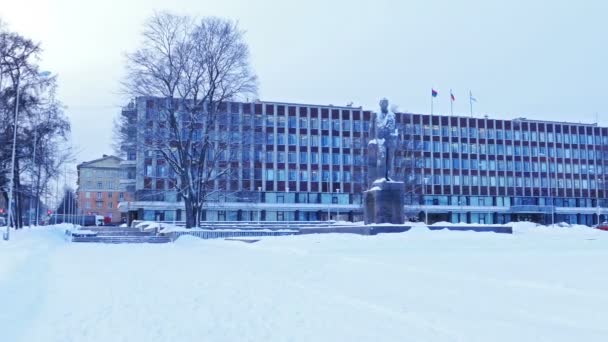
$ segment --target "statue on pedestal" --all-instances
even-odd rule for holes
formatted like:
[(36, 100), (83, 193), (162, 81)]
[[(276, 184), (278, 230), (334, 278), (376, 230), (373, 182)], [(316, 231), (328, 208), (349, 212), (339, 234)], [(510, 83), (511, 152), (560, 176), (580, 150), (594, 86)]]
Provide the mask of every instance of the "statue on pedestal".
[(380, 112), (374, 114), (370, 129), (370, 141), (368, 145), (368, 185), (370, 185), (377, 179), (384, 177), (387, 181), (390, 180), (389, 174), (393, 166), (393, 159), (391, 154), (394, 154), (396, 147), (398, 134), (397, 134), (395, 114), (388, 110), (389, 101), (385, 98), (379, 101), (380, 108)]
[(389, 112), (387, 99), (383, 98), (380, 102), (380, 112), (375, 114), (371, 124), (370, 139), (368, 146), (368, 190), (364, 192), (364, 218), (365, 224), (380, 224), (384, 223), (403, 224), (404, 220), (404, 183), (392, 180), (389, 176), (393, 163), (393, 158), (397, 145), (398, 132), (396, 125), (395, 113)]

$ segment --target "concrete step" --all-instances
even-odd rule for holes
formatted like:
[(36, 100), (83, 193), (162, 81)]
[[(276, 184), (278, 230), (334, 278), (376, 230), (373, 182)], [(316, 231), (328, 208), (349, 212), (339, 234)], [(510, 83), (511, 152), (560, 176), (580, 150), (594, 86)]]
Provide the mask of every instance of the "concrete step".
[(104, 243), (110, 243), (114, 244), (121, 243), (167, 243), (172, 241), (169, 237), (155, 236), (97, 236), (95, 237), (73, 237), (72, 242)]

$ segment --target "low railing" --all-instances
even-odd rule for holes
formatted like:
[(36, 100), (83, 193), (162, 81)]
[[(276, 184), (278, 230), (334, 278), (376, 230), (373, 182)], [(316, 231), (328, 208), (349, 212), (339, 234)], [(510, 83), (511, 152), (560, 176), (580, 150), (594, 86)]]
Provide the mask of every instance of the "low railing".
[(277, 236), (298, 235), (300, 231), (296, 230), (268, 231), (256, 230), (245, 231), (225, 230), (194, 230), (192, 231), (179, 231), (161, 234), (168, 237), (173, 241), (174, 241), (181, 236), (188, 235), (204, 239), (232, 238), (237, 237), (252, 237), (273, 236)]

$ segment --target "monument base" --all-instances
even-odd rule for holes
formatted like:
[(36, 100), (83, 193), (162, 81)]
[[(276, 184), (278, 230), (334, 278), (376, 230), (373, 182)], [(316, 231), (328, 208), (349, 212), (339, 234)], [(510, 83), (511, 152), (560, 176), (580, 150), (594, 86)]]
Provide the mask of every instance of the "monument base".
[(404, 224), (404, 197), (405, 187), (403, 182), (390, 181), (383, 178), (374, 181), (371, 188), (364, 192), (364, 224), (381, 223)]

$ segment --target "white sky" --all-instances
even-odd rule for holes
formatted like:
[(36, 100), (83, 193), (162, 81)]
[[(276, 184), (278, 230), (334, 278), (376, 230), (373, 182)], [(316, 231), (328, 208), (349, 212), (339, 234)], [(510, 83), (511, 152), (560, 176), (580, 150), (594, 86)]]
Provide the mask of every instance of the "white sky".
[(261, 100), (343, 105), (349, 102), (375, 110), (379, 97), (386, 97), (401, 109), (419, 113), (430, 113), (430, 90), (432, 86), (440, 92), (435, 102), (435, 113), (449, 113), (449, 88), (453, 89), (456, 99), (454, 107), (455, 114), (469, 115), (468, 91), (480, 101), (475, 106), (476, 117), (487, 113), (490, 117), (509, 119), (519, 117), (592, 123), (598, 117), (601, 125), (608, 125), (608, 107), (606, 99), (608, 72), (607, 23), (608, 1), (517, 0), (503, 1), (474, 0), (368, 1), (340, 1), (316, 0), (299, 1), (195, 0), (37, 0), (0, 0), (0, 16), (13, 30), (42, 43), (44, 50), (41, 63), (43, 68), (59, 75), (60, 94), (72, 123), (72, 141), (79, 151), (78, 162), (94, 159), (113, 152), (110, 146), (112, 121), (127, 100), (120, 92), (120, 80), (124, 73), (124, 54), (138, 47), (143, 22), (155, 10), (169, 9), (181, 14), (222, 16), (239, 20), (250, 47), (253, 66), (260, 80), (259, 96)]

